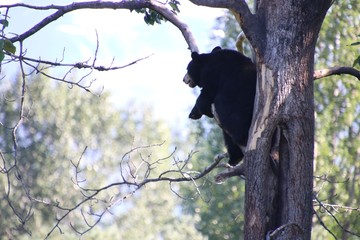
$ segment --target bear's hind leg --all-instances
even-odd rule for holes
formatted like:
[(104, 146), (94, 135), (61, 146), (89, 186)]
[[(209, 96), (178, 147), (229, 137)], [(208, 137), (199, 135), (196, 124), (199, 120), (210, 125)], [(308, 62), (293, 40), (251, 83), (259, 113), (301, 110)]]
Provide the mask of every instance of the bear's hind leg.
[(243, 151), (240, 148), (240, 147), (235, 144), (230, 136), (224, 131), (223, 130), (223, 134), (225, 143), (228, 153), (229, 157), (229, 161), (228, 162), (231, 166), (235, 166), (236, 165), (243, 159), (244, 155)]

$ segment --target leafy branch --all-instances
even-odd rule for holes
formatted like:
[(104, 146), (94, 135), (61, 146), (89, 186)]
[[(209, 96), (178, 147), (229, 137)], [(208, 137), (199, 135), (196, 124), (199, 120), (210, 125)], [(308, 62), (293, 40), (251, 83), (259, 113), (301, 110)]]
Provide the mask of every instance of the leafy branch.
[(16, 48), (12, 42), (8, 39), (5, 36), (4, 32), (5, 28), (9, 26), (9, 22), (7, 19), (7, 12), (8, 12), (7, 10), (3, 19), (1, 13), (0, 14), (1, 18), (0, 21), (0, 25), (2, 25), (1, 31), (0, 42), (0, 63), (2, 62), (5, 57), (5, 53), (15, 54), (16, 50)]

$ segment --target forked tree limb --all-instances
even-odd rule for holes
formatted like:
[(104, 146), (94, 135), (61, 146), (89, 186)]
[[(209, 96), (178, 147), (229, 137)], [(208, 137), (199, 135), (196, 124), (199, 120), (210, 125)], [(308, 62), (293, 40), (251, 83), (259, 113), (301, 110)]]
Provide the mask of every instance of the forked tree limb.
[(215, 181), (218, 182), (222, 182), (231, 177), (239, 177), (245, 179), (245, 166), (244, 162), (241, 162), (241, 163), (227, 170), (220, 173), (215, 176)]
[(241, 28), (251, 43), (256, 53), (257, 52), (263, 52), (265, 45), (264, 38), (265, 40), (265, 34), (263, 24), (260, 20), (257, 15), (251, 12), (249, 6), (245, 0), (238, 0), (234, 1), (224, 0), (190, 0), (193, 4), (204, 6), (216, 8), (220, 8), (229, 9), (234, 15)]

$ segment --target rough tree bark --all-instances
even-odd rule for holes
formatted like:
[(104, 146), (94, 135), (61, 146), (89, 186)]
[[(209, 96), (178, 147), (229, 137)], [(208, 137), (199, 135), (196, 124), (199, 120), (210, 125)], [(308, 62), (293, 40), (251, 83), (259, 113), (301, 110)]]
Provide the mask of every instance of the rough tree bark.
[[(319, 0), (315, 1), (305, 0), (297, 1), (276, 0), (272, 1), (262, 1), (256, 10), (258, 22), (263, 27), (254, 39), (266, 39), (255, 44), (258, 72), (258, 86), (254, 119), (248, 146), (248, 155), (246, 159), (246, 171), (247, 177), (246, 186), (245, 239), (264, 239), (267, 233), (273, 239), (311, 239), (312, 211), (314, 127), (314, 110), (313, 81), (315, 45), (321, 25), (327, 11), (331, 4), (331, 0)], [(272, 136), (278, 126), (280, 130), (279, 162), (277, 178), (272, 177), (267, 156), (271, 145)]]
[[(226, 7), (238, 13), (241, 26), (245, 34), (253, 47), (256, 54), (256, 60), (258, 72), (258, 83), (253, 122), (248, 143), (245, 159), (246, 168), (245, 217), (245, 239), (307, 239), (311, 239), (313, 174), (314, 124), (314, 109), (313, 82), (315, 46), (320, 28), (327, 11), (332, 4), (332, 0), (302, 0), (292, 1), (286, 0), (256, 1), (256, 14), (252, 14), (244, 1), (210, 1), (192, 0), (193, 3), (214, 7)], [(279, 136), (279, 160), (275, 175), (268, 156), (270, 152), (274, 133), (277, 129)]]

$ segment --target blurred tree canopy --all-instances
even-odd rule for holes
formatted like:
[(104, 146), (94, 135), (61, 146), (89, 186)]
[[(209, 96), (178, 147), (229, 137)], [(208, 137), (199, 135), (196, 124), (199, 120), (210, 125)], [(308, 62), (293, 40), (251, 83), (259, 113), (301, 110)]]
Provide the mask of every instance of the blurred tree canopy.
[[(99, 98), (81, 89), (57, 83), (37, 75), (29, 79), (26, 90), (30, 97), (26, 98), (24, 105), (24, 113), (27, 119), (21, 124), (16, 136), (16, 157), (14, 153), (13, 125), (18, 121), (19, 107), (18, 101), (12, 101), (18, 98), (18, 89), (7, 87), (3, 82), (1, 87), (2, 101), (0, 105), (0, 147), (2, 155), (2, 170), (8, 170), (7, 174), (0, 174), (1, 185), (5, 187), (0, 201), (1, 217), (7, 221), (0, 221), (0, 239), (42, 239), (57, 223), (57, 219), (69, 210), (58, 208), (75, 206), (89, 194), (85, 189), (104, 186), (126, 176), (120, 168), (121, 162), (125, 171), (148, 162), (154, 162), (164, 158), (168, 160), (157, 163), (155, 171), (150, 173), (156, 175), (168, 168), (172, 163), (170, 156), (174, 150), (171, 141), (170, 129), (152, 116), (151, 109), (147, 107), (138, 107), (131, 104), (124, 110), (118, 110), (111, 104), (108, 93), (103, 93)], [(102, 192), (75, 211), (71, 212), (67, 218), (62, 221), (52, 235), (50, 239), (76, 239), (76, 231), (84, 231), (97, 221), (100, 214), (105, 213), (100, 223), (86, 235), (88, 239), (157, 239), (182, 239), (186, 236), (190, 239), (204, 239), (194, 227), (195, 221), (190, 217), (182, 213), (177, 195), (171, 192), (169, 185), (165, 183), (154, 183), (134, 195), (132, 186), (119, 186)], [(146, 171), (147, 168), (136, 167), (137, 171)], [(17, 81), (19, 89), (21, 81)], [(19, 222), (23, 218), (27, 222)]]
[[(317, 80), (315, 86), (316, 129), (315, 174), (315, 192), (317, 197), (324, 205), (319, 207), (319, 203), (315, 203), (315, 210), (323, 223), (338, 239), (354, 239), (360, 237), (360, 212), (358, 208), (360, 204), (360, 165), (359, 161), (360, 153), (360, 86), (355, 77), (345, 76), (332, 76), (326, 79)], [(360, 27), (360, 19), (358, 13), (353, 9), (358, 9), (360, 5), (358, 1), (347, 0), (338, 2), (332, 7), (323, 25), (323, 29), (320, 33), (317, 51), (318, 55), (316, 64), (317, 68), (335, 65), (352, 65), (353, 61), (360, 55), (359, 48), (350, 45), (357, 40)], [(314, 227), (314, 239), (328, 238), (330, 234), (321, 227), (319, 221), (313, 219), (316, 223)]]

